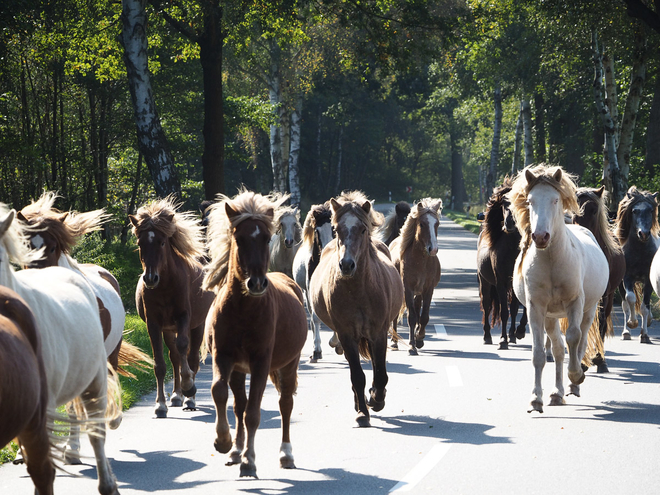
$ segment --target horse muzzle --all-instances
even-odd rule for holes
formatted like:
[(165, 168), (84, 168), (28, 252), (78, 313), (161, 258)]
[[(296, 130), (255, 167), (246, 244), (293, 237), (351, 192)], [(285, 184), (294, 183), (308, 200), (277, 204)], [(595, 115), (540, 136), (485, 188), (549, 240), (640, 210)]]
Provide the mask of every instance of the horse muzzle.
[(268, 278), (265, 276), (252, 276), (247, 279), (246, 285), (249, 295), (259, 297), (257, 296), (262, 296), (265, 294), (269, 284)]
[(533, 233), (532, 235), (532, 239), (535, 244), (536, 248), (541, 250), (547, 248), (550, 242), (550, 233), (546, 232), (537, 234)]
[(160, 279), (158, 273), (150, 272), (151, 273), (145, 272), (142, 276), (144, 286), (148, 289), (153, 289), (157, 287), (159, 283)]
[(640, 241), (642, 242), (646, 242), (649, 240), (650, 236), (650, 232), (640, 230), (637, 231), (637, 236)]
[(285, 239), (284, 242), (286, 248), (292, 248), (294, 244), (294, 240), (292, 239)]
[(355, 273), (356, 269), (356, 262), (352, 259), (341, 259), (339, 262), (339, 267), (342, 277), (346, 277), (348, 278), (352, 277)]

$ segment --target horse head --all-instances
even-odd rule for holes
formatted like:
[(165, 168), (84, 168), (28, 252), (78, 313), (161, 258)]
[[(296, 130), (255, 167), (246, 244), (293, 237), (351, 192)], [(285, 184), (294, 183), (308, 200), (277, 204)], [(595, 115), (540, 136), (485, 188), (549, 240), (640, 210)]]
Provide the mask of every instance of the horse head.
[(441, 203), (429, 206), (425, 201), (420, 201), (416, 207), (417, 228), (415, 234), (415, 240), (423, 247), (426, 255), (433, 256), (437, 255), (438, 250), (437, 235), (439, 223), (438, 213)]
[(510, 208), (510, 203), (508, 200), (504, 199), (501, 206), (503, 218), (502, 229), (506, 234), (517, 232), (517, 226), (513, 215)]
[[(153, 223), (147, 222), (141, 224), (136, 216), (129, 215), (129, 220), (133, 226), (136, 235), (140, 258), (143, 270), (142, 279), (143, 283), (147, 289), (154, 289), (159, 285), (162, 275), (167, 269), (169, 253), (172, 249), (169, 236), (162, 230), (155, 227)], [(171, 222), (174, 217), (174, 213), (169, 213), (161, 217), (165, 220)]]
[(354, 202), (348, 202), (343, 205), (333, 198), (331, 204), (333, 215), (333, 221), (337, 235), (338, 247), (338, 265), (342, 277), (352, 277), (356, 273), (362, 254), (368, 251), (370, 244), (370, 227), (367, 223), (372, 206), (370, 201), (366, 200), (360, 205)]
[(60, 258), (70, 247), (69, 244), (74, 242), (73, 238), (68, 232), (64, 223), (69, 213), (67, 212), (54, 214), (45, 219), (43, 216), (31, 216), (20, 210), (17, 214), (18, 220), (24, 223), (30, 228), (25, 230), (29, 240), (30, 247), (35, 250), (43, 249), (43, 257), (30, 263), (27, 268), (43, 268), (53, 266), (58, 266)]
[(301, 227), (299, 221), (299, 212), (298, 208), (289, 209), (287, 212), (282, 215), (279, 219), (279, 227), (280, 235), (282, 236), (285, 247), (289, 249), (293, 247), (296, 243), (300, 242), (301, 232)]
[[(535, 176), (530, 169), (525, 169), (525, 176), (529, 185), (527, 199), (532, 240), (538, 249), (545, 249), (550, 245), (552, 233), (557, 229), (557, 222), (563, 223), (564, 209), (561, 194), (558, 188), (562, 180), (562, 169), (557, 168), (551, 177), (539, 176)], [(542, 177), (546, 180), (539, 180)]]
[(650, 239), (657, 210), (657, 203), (656, 198), (658, 193), (654, 193), (653, 195), (645, 195), (645, 197), (632, 206), (632, 221), (631, 228), (637, 237), (642, 242), (646, 242)]
[(397, 230), (400, 231), (404, 224), (408, 215), (409, 215), (411, 211), (411, 207), (408, 203), (404, 201), (399, 201), (395, 206), (396, 222)]
[(581, 188), (578, 192), (577, 197), (580, 208), (579, 213), (573, 216), (573, 223), (580, 225), (588, 229), (596, 235), (599, 228), (600, 217), (602, 198), (605, 189), (602, 185), (599, 189)]
[(320, 208), (315, 208), (313, 212), (314, 224), (314, 231), (315, 243), (321, 251), (335, 236), (335, 233), (331, 223), (332, 215), (330, 208), (325, 208), (325, 204)]

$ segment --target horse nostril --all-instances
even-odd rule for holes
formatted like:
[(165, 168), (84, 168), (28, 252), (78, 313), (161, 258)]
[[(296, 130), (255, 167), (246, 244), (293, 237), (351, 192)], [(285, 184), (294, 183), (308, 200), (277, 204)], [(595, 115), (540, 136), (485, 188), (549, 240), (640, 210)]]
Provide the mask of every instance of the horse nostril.
[(262, 287), (264, 290), (268, 287), (269, 283), (268, 279), (266, 278), (265, 277), (262, 283)]

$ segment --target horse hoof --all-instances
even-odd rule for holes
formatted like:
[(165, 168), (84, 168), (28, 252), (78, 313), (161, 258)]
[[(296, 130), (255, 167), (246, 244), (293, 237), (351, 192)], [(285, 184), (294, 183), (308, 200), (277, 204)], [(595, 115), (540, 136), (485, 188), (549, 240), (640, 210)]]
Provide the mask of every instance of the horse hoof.
[(424, 340), (416, 340), (415, 343), (417, 348), (420, 349), (424, 347)]
[(550, 402), (549, 405), (552, 406), (556, 406), (563, 405), (565, 404), (565, 400), (562, 395), (556, 394), (551, 394), (550, 398)]
[(343, 348), (341, 345), (337, 345), (335, 348), (335, 350), (336, 354), (341, 355), (344, 353)]
[[(385, 400), (379, 401), (378, 402), (375, 398), (375, 391), (374, 389), (370, 389), (370, 398), (367, 404), (372, 410), (376, 412), (380, 411), (384, 408), (385, 404)], [(383, 391), (383, 395), (385, 395), (385, 391)]]
[(196, 406), (196, 402), (194, 398), (192, 398), (192, 397), (185, 400), (183, 411), (195, 411), (197, 410)]
[(529, 413), (536, 411), (540, 413), (543, 413), (543, 405), (542, 401), (533, 400), (530, 404), (532, 408), (527, 411)]
[(238, 464), (242, 463), (241, 462), (241, 452), (235, 450), (235, 451), (231, 452), (227, 461), (225, 464), (226, 466), (230, 466)]
[(550, 363), (554, 362), (554, 358), (553, 356), (548, 354), (547, 356), (546, 354), (546, 362)]
[(19, 456), (17, 456), (12, 462), (13, 465), (18, 465), (25, 464), (25, 460), (23, 457)]
[(231, 440), (225, 441), (224, 442), (217, 439), (214, 442), (214, 447), (217, 452), (225, 454), (228, 453), (231, 449), (232, 445), (232, 441)]
[(173, 407), (181, 407), (183, 404), (182, 398), (177, 395), (173, 395), (170, 400), (170, 406)]
[(583, 373), (586, 373), (587, 370), (588, 372), (589, 366), (585, 365), (587, 364), (581, 363), (581, 366)]
[(120, 414), (119, 416), (109, 421), (108, 422), (108, 426), (111, 430), (115, 430), (121, 425), (123, 417), (124, 416)]
[(582, 369), (581, 368), (579, 373), (574, 373), (568, 372), (568, 376), (572, 384), (577, 385), (579, 385), (584, 382), (586, 375)]
[(190, 389), (182, 391), (185, 397), (193, 397), (196, 393), (197, 389), (195, 384), (193, 383), (192, 387)]
[(68, 450), (65, 452), (64, 459), (64, 463), (67, 465), (81, 465), (82, 463), (79, 453)]
[(417, 349), (414, 347), (410, 347), (409, 350), (409, 355), (413, 356), (417, 356), (418, 354)]
[(280, 467), (284, 469), (296, 469), (296, 467), (293, 459), (291, 458), (285, 457), (281, 457), (280, 460)]
[(516, 344), (516, 339), (515, 334), (511, 334), (509, 337), (509, 343), (514, 344)]
[(361, 413), (357, 416), (356, 420), (358, 427), (362, 428), (366, 427), (370, 427), (370, 420), (369, 416), (364, 414), (365, 413)]
[(509, 349), (508, 342), (506, 341), (501, 341), (499, 344), (499, 350), (507, 350)]
[(240, 467), (240, 477), (251, 477), (257, 479), (258, 479), (258, 477), (256, 471), (256, 467), (250, 465), (245, 463), (242, 463)]
[(520, 340), (524, 338), (525, 336), (525, 331), (526, 331), (525, 327), (520, 328), (520, 326), (516, 331), (515, 335), (516, 339)]
[(609, 373), (609, 370), (607, 364), (604, 362), (597, 365), (597, 373)]
[(161, 418), (159, 419), (166, 418), (167, 418), (167, 408), (156, 407), (155, 412), (156, 418)]
[(397, 342), (393, 341), (391, 344), (391, 349), (393, 350), (397, 350), (399, 349), (398, 344)]
[(492, 344), (492, 337), (490, 336), (484, 336), (484, 344), (488, 345)]
[(580, 392), (579, 385), (573, 383), (569, 385), (569, 394), (567, 395), (573, 395), (577, 397), (580, 397)]
[(649, 334), (643, 334), (641, 335), (640, 336), (640, 343), (651, 344), (651, 341), (648, 335)]
[(310, 362), (314, 363), (318, 362), (319, 359), (322, 359), (322, 351), (317, 351), (315, 350), (310, 358)]

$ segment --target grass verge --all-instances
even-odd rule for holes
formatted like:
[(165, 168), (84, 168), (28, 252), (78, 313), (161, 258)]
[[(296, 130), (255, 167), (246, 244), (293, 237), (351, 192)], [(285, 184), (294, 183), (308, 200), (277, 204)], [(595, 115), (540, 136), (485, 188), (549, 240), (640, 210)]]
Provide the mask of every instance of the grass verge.
[(475, 216), (460, 212), (449, 210), (443, 210), (442, 214), (465, 228), (465, 229), (477, 234), (480, 232), (481, 224), (477, 221)]

